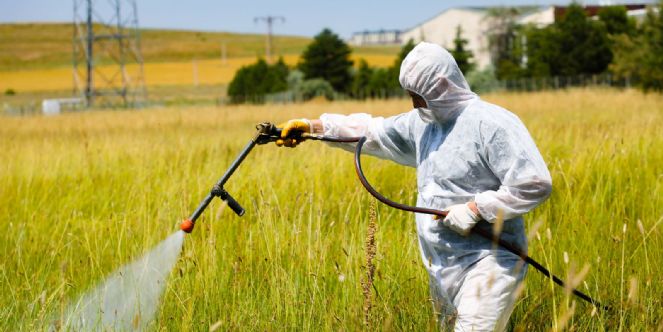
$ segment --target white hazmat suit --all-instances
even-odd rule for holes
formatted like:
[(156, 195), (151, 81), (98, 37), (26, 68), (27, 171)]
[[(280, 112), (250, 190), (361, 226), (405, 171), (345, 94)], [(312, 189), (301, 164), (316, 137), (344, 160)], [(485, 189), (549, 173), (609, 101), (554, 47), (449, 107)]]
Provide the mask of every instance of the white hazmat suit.
[[(545, 163), (525, 126), (515, 115), (500, 107), (484, 101), (472, 92), (452, 56), (437, 44), (420, 43), (410, 52), (401, 65), (399, 80), (403, 88), (419, 95), (426, 101), (427, 107), (414, 109), (409, 112), (387, 118), (361, 114), (344, 115), (324, 113), (320, 118), (326, 136), (367, 136), (364, 148), (366, 153), (416, 168), (418, 192), (417, 206), (441, 210), (452, 205), (474, 201), (483, 219), (474, 226), (490, 230), (500, 211), (505, 219), (500, 237), (526, 251), (527, 246), (522, 215), (535, 207), (548, 197), (552, 188), (552, 181)], [(496, 247), (489, 241), (475, 234), (462, 236), (428, 215), (416, 214), (416, 224), (422, 260), (429, 274), (431, 295), (442, 328), (460, 331), (501, 331), (505, 329), (514, 304), (513, 294), (516, 286), (523, 280), (526, 270), (518, 256)], [(332, 144), (353, 151), (355, 144)]]

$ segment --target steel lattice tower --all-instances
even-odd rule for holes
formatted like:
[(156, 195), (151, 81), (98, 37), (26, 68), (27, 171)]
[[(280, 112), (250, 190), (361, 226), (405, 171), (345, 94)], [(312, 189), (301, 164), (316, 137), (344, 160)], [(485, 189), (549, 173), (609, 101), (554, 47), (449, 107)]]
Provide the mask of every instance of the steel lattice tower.
[(139, 107), (146, 101), (147, 95), (144, 78), (143, 61), (141, 50), (137, 11), (135, 0), (73, 0), (74, 17), (73, 22), (73, 73), (75, 93), (85, 100), (87, 106), (112, 106)]

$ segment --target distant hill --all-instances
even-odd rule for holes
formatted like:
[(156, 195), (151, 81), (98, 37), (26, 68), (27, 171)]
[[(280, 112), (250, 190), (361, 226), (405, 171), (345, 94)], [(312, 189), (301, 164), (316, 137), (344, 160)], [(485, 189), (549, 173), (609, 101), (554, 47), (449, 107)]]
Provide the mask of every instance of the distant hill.
[[(265, 35), (218, 32), (207, 32), (171, 30), (141, 29), (141, 42), (142, 54), (145, 62), (158, 62), (185, 61), (193, 59), (219, 59), (221, 55), (221, 45), (225, 43), (226, 57), (231, 58), (260, 56), (264, 53)], [(70, 22), (55, 24), (39, 23), (27, 24), (0, 24), (0, 71), (7, 71), (70, 66), (72, 59), (72, 48), (73, 26)], [(274, 47), (273, 54), (280, 55), (291, 55), (300, 54), (307, 45), (311, 42), (311, 38), (295, 36), (274, 36), (273, 43)], [(355, 49), (356, 54), (397, 54), (399, 47), (371, 47)], [(100, 65), (108, 61), (100, 58)]]

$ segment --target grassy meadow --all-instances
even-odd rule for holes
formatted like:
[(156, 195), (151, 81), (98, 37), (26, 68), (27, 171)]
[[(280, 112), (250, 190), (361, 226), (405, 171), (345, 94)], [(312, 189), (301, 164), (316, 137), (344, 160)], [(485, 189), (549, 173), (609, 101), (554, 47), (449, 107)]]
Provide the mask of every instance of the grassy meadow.
[[(264, 121), (278, 122), (294, 117), (315, 117), (324, 112), (394, 114), (410, 109), (406, 100), (277, 105), (170, 108), (135, 111), (91, 111), (51, 117), (1, 117), (0, 126), (0, 215), (5, 230), (0, 236), (0, 331), (45, 330), (63, 312), (69, 301), (95, 285), (116, 268), (141, 255), (177, 229), (178, 222), (189, 215), (254, 133), (254, 124)], [(550, 199), (526, 216), (530, 238), (530, 255), (615, 310), (608, 312), (595, 311), (530, 268), (510, 325), (517, 331), (569, 330), (582, 331), (662, 331), (663, 310), (663, 237), (663, 97), (631, 91), (590, 89), (525, 94), (505, 93), (485, 96), (522, 117), (546, 160), (553, 177), (554, 190)], [(365, 243), (372, 199), (355, 178), (351, 154), (314, 142), (306, 142), (296, 149), (277, 148), (273, 145), (256, 147), (225, 187), (248, 211), (241, 219), (216, 199), (197, 223), (195, 231), (185, 239), (183, 252), (167, 285), (153, 330), (364, 330), (362, 280), (366, 272)], [(413, 216), (376, 204), (376, 268), (367, 330), (435, 330), (427, 278), (419, 254)], [(366, 156), (364, 169), (376, 187), (395, 201), (414, 204), (416, 195), (415, 170)]]

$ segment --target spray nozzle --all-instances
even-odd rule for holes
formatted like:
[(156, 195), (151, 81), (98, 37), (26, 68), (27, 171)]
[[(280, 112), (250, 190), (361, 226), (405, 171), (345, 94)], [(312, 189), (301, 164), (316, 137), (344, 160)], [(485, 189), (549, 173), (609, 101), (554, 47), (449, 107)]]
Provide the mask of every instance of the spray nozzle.
[(180, 225), (180, 229), (186, 233), (191, 233), (194, 227), (194, 222), (189, 219), (185, 219)]

